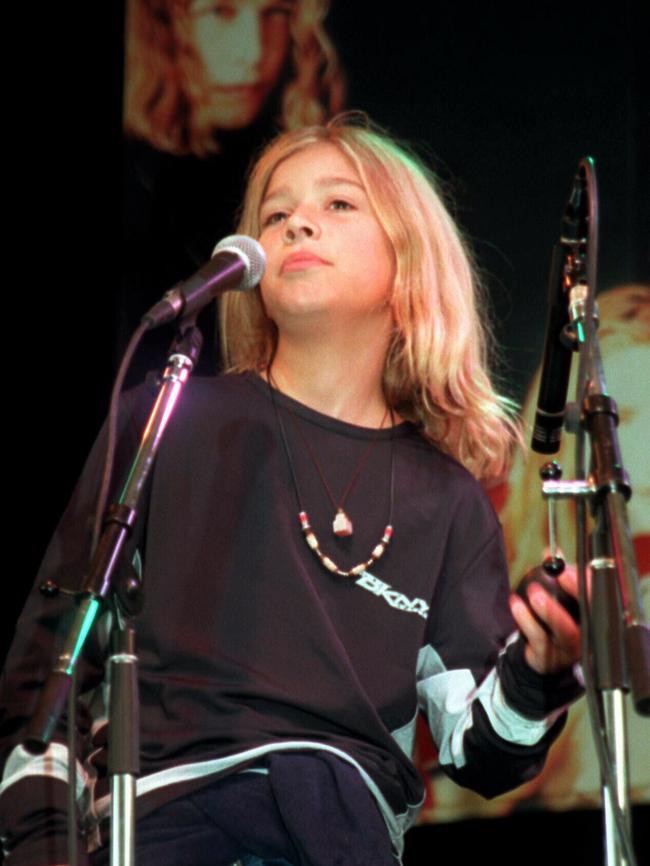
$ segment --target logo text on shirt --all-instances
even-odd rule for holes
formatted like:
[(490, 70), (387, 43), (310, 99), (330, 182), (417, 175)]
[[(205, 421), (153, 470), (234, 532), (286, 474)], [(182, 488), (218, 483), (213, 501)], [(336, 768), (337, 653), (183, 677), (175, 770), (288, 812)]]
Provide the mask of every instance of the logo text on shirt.
[(404, 595), (392, 589), (391, 586), (368, 572), (363, 572), (361, 576), (357, 579), (356, 584), (382, 598), (392, 607), (402, 611), (416, 613), (426, 620), (429, 610), (429, 605), (422, 599), (418, 599), (410, 600)]

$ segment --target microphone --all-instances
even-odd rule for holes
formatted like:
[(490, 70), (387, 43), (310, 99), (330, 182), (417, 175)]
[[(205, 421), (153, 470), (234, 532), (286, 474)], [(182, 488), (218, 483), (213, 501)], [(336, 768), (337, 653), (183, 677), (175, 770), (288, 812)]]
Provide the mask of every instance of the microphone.
[(550, 454), (559, 451), (566, 404), (572, 357), (575, 343), (568, 332), (570, 323), (569, 312), (569, 293), (574, 284), (584, 275), (584, 255), (586, 248), (588, 232), (588, 197), (585, 168), (581, 163), (573, 183), (572, 190), (563, 214), (560, 242), (553, 247), (549, 280), (548, 305), (543, 362), (531, 447), (537, 453)]
[(225, 238), (216, 245), (211, 259), (189, 278), (178, 283), (171, 289), (142, 317), (142, 321), (148, 323), (149, 330), (170, 322), (182, 315), (187, 317), (197, 313), (217, 295), (229, 290), (245, 291), (257, 285), (261, 279), (265, 270), (266, 258), (263, 248), (256, 240), (245, 235), (233, 235)]

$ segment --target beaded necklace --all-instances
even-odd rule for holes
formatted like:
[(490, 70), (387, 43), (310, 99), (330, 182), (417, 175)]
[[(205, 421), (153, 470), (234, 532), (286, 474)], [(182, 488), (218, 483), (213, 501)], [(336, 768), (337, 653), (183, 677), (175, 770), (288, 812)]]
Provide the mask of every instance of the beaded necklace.
[[(394, 439), (391, 437), (391, 447), (389, 489), (389, 511), (388, 522), (380, 539), (367, 559), (348, 570), (341, 569), (334, 561), (321, 550), (320, 543), (311, 526), (308, 514), (303, 505), (296, 474), (280, 409), (275, 398), (274, 389), (278, 390), (268, 369), (267, 378), (271, 399), (286, 455), (299, 512), (298, 517), (302, 533), (308, 546), (328, 571), (342, 577), (357, 576), (371, 567), (384, 553), (393, 535), (392, 519), (394, 496)], [(336, 535), (349, 535), (353, 532), (337, 532), (337, 518), (340, 522), (339, 512), (343, 513), (344, 517), (350, 524), (351, 531), (351, 522), (343, 510), (342, 505), (357, 479), (379, 437), (374, 440), (362, 456), (338, 506), (330, 491), (319, 463), (296, 422), (296, 426), (309, 454), (317, 469), (330, 498), (337, 509), (333, 527)], [(389, 407), (382, 421), (382, 427), (388, 412), (394, 427), (393, 412)]]

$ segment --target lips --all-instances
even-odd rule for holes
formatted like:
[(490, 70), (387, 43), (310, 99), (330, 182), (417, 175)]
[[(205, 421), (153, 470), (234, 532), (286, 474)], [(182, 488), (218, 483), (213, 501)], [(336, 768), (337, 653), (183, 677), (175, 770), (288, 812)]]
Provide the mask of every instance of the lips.
[(247, 84), (222, 85), (212, 85), (210, 88), (210, 94), (214, 99), (229, 100), (235, 101), (240, 100), (246, 101), (252, 98), (259, 98), (263, 91), (262, 85), (255, 83)]
[(234, 94), (243, 93), (259, 89), (260, 85), (254, 82), (249, 83), (242, 83), (227, 85), (214, 85), (209, 89), (223, 93), (230, 93)]
[(289, 272), (302, 270), (323, 265), (330, 265), (331, 263), (314, 254), (306, 252), (295, 252), (290, 254), (283, 260), (280, 271), (281, 274)]

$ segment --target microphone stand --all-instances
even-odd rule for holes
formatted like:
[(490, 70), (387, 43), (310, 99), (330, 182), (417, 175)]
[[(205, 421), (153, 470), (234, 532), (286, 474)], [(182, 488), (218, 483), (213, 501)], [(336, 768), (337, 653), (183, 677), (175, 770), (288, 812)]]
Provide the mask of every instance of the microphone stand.
[[(562, 471), (548, 463), (543, 470), (543, 496), (548, 500), (551, 527), (554, 499), (569, 498), (577, 502), (577, 549), (583, 665), (593, 738), (600, 765), (604, 816), (606, 866), (634, 866), (630, 827), (628, 769), (624, 694), (631, 688), (638, 713), (650, 716), (650, 631), (644, 617), (634, 552), (626, 507), (632, 491), (623, 465), (616, 430), (618, 419), (615, 401), (608, 395), (596, 329), (597, 315), (595, 298), (598, 238), (598, 193), (593, 159), (582, 158), (564, 214), (559, 248), (565, 253), (554, 253), (545, 354), (546, 389), (541, 386), (532, 449), (546, 453), (558, 451), (563, 411), (568, 382), (570, 345), (580, 352), (576, 410), (567, 414), (568, 423), (576, 434), (576, 481), (557, 480)], [(591, 601), (587, 591), (587, 501), (591, 506), (594, 526), (591, 537)], [(589, 477), (585, 470), (585, 436), (589, 436), (591, 457)]]
[[(629, 866), (635, 859), (631, 851), (627, 743), (624, 695), (631, 688), (637, 712), (645, 716), (650, 715), (650, 631), (645, 620), (626, 504), (632, 491), (622, 461), (616, 429), (618, 418), (615, 401), (608, 395), (597, 336), (593, 333), (589, 355), (587, 392), (582, 407), (582, 425), (589, 437), (591, 448), (591, 470), (588, 478), (574, 481), (544, 481), (542, 489), (546, 499), (570, 498), (576, 500), (580, 520), (578, 533), (582, 619), (586, 650), (583, 654), (585, 677), (590, 679), (594, 689), (587, 688), (587, 700), (594, 699), (590, 710), (595, 725), (594, 738), (601, 764), (606, 866)], [(585, 533), (579, 528), (585, 524), (585, 500), (590, 501), (594, 524), (591, 539), (591, 604), (587, 608), (585, 570)]]
[[(630, 866), (635, 861), (630, 841), (629, 786), (624, 694), (631, 688), (637, 712), (650, 716), (650, 631), (644, 617), (634, 552), (626, 505), (632, 491), (622, 461), (616, 429), (618, 418), (615, 402), (607, 391), (597, 335), (593, 329), (587, 350), (586, 368), (587, 382), (581, 408), (581, 436), (589, 435), (592, 467), (587, 480), (578, 466), (579, 479), (574, 481), (544, 481), (543, 494), (546, 499), (572, 498), (577, 501), (579, 521), (578, 536), (582, 619), (584, 636), (583, 653), (585, 676), (592, 680), (593, 689), (586, 689), (592, 718), (595, 722), (594, 739), (601, 764), (606, 866)], [(587, 604), (585, 556), (586, 501), (590, 502), (594, 525), (591, 537), (591, 605)]]
[[(110, 866), (135, 866), (135, 778), (139, 770), (138, 706), (137, 695), (137, 663), (134, 629), (125, 623), (112, 582), (122, 551), (136, 521), (138, 503), (174, 409), (199, 355), (202, 337), (194, 322), (195, 316), (180, 324), (181, 336), (173, 344), (162, 379), (158, 395), (143, 432), (140, 444), (117, 504), (110, 506), (81, 591), (78, 609), (58, 659), (44, 686), (36, 711), (30, 722), (24, 744), (29, 751), (38, 755), (46, 750), (66, 703), (78, 661), (86, 639), (100, 611), (111, 597), (115, 611), (110, 662), (111, 692), (109, 715), (109, 770), (111, 790)], [(127, 586), (127, 594), (132, 594), (139, 586)]]
[[(584, 424), (590, 437), (592, 456), (592, 473), (596, 489), (593, 507), (596, 524), (594, 532), (594, 580), (593, 594), (594, 624), (602, 629), (594, 634), (594, 654), (596, 671), (603, 694), (605, 721), (612, 733), (615, 780), (611, 780), (605, 795), (606, 819), (613, 824), (611, 801), (616, 797), (627, 800), (626, 756), (624, 707), (622, 693), (631, 687), (637, 712), (646, 716), (650, 715), (650, 632), (645, 621), (639, 586), (639, 579), (626, 507), (631, 491), (622, 462), (616, 431), (618, 419), (615, 403), (607, 393), (597, 339), (591, 351), (587, 394), (584, 404)], [(612, 850), (609, 862), (615, 862), (617, 848), (610, 843)]]

